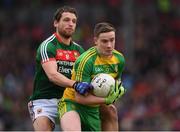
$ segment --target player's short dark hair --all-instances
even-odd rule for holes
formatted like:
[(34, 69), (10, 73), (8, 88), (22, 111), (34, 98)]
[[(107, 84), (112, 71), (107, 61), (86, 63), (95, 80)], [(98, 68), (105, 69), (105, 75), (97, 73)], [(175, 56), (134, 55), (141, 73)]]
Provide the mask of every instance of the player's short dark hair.
[(94, 30), (94, 36), (97, 37), (102, 33), (104, 33), (114, 31), (115, 32), (116, 31), (113, 25), (109, 23), (105, 22), (101, 22), (101, 23), (96, 24)]
[(76, 17), (78, 17), (77, 14), (77, 12), (75, 8), (68, 6), (65, 6), (58, 8), (54, 14), (54, 18), (53, 19), (57, 21), (59, 21), (62, 16), (62, 13), (67, 12), (69, 12), (75, 14)]

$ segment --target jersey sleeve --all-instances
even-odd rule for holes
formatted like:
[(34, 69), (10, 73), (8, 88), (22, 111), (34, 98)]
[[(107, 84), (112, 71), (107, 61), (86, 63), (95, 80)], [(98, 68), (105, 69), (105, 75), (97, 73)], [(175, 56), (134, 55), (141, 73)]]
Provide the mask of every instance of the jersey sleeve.
[(81, 81), (86, 82), (90, 82), (91, 80), (92, 67), (92, 63), (88, 60), (84, 59), (86, 58), (81, 57), (80, 58), (79, 57), (75, 63), (74, 67), (75, 79), (77, 81), (83, 82)]
[(39, 58), (40, 62), (43, 63), (53, 60), (55, 60), (55, 46), (51, 43), (44, 43), (44, 42), (39, 46), (38, 53), (37, 51)]

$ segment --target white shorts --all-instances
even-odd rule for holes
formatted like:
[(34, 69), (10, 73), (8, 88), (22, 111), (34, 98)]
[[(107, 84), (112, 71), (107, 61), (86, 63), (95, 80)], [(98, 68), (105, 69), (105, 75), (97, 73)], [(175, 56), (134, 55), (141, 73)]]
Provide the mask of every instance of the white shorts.
[(55, 117), (56, 119), (58, 115), (57, 106), (59, 99), (55, 99), (56, 98), (52, 99), (41, 99), (30, 101), (28, 104), (28, 108), (30, 115), (31, 118), (34, 123), (35, 119), (41, 116), (45, 116), (48, 117), (55, 125)]

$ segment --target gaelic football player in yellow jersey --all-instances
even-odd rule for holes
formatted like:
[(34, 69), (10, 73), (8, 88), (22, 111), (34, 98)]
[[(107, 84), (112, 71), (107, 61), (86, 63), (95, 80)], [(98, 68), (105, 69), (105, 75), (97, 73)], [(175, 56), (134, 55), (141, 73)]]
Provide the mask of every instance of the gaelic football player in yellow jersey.
[[(116, 86), (111, 94), (104, 98), (95, 96), (89, 92), (89, 94), (85, 96), (79, 94), (71, 88), (67, 88), (64, 92), (63, 97), (58, 105), (58, 111), (60, 115), (60, 121), (62, 130), (68, 131), (72, 130), (81, 131), (79, 130), (86, 131), (102, 131), (100, 130), (107, 131), (118, 131), (118, 120), (117, 109), (112, 103), (118, 99), (124, 94), (125, 90), (122, 85), (116, 85)], [(100, 73), (105, 73), (109, 74), (117, 80), (120, 80), (125, 64), (125, 60), (123, 55), (114, 49), (115, 45), (115, 28), (111, 24), (107, 23), (99, 23), (95, 26), (94, 33), (94, 41), (96, 46), (91, 48), (82, 54), (76, 61), (74, 66), (72, 75), (72, 79), (78, 81), (91, 82), (92, 78), (96, 75)], [(102, 121), (102, 126), (101, 124)]]

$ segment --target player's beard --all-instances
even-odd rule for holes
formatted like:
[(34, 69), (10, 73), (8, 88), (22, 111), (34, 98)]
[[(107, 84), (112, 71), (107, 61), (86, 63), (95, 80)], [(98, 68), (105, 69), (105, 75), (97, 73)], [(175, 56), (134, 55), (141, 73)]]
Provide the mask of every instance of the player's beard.
[(72, 37), (73, 32), (68, 32), (60, 30), (58, 31), (60, 35), (64, 38), (68, 39)]

